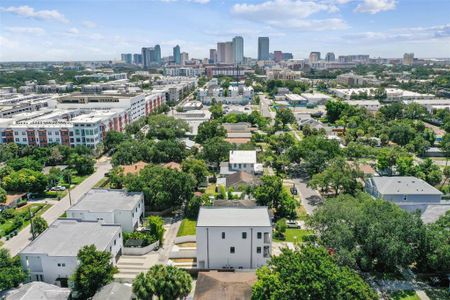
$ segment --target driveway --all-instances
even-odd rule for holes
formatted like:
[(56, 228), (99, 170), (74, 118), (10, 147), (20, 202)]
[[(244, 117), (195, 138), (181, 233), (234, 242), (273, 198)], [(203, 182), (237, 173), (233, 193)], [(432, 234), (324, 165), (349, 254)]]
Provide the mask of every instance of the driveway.
[[(96, 170), (92, 175), (87, 178), (80, 184), (71, 190), (71, 196), (72, 204), (74, 204), (100, 180), (104, 177), (107, 172), (112, 169), (109, 159), (101, 158), (96, 162)], [(13, 257), (14, 256), (27, 246), (31, 241), (30, 225), (29, 225), (19, 232), (18, 235), (9, 240), (4, 242), (4, 248), (8, 249)], [(69, 195), (67, 195), (51, 207), (44, 213), (42, 215), (49, 225), (61, 216), (70, 206), (70, 202)]]
[(177, 222), (170, 224), (166, 227), (166, 231), (164, 237), (164, 241), (163, 246), (160, 250), (159, 261), (159, 263), (163, 264), (167, 264), (171, 250), (174, 245), (174, 241), (177, 235), (179, 228), (181, 224), (181, 221), (177, 221)]

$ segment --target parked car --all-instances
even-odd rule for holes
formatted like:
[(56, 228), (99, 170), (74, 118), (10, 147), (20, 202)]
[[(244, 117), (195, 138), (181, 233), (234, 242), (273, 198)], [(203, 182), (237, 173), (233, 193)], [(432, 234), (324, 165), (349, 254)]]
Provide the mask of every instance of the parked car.
[(298, 193), (298, 191), (295, 185), (294, 183), (290, 189), (292, 195), (297, 195)]
[(54, 186), (56, 187), (52, 187), (51, 190), (52, 191), (65, 191), (66, 189), (66, 187), (62, 186)]
[(301, 227), (300, 222), (295, 220), (288, 220), (286, 223), (287, 227), (290, 228), (295, 228), (300, 229)]

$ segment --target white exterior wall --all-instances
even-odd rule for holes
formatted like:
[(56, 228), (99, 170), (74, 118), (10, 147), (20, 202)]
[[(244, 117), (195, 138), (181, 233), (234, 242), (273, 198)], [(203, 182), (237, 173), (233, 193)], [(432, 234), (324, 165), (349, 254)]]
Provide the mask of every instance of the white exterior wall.
[[(75, 271), (78, 265), (78, 261), (76, 256), (49, 256), (46, 254), (34, 254), (20, 253), (21, 260), (23, 268), (29, 270), (29, 280), (32, 281), (43, 281), (50, 284), (60, 285), (59, 281), (55, 280), (59, 278), (69, 278)], [(117, 261), (116, 259), (117, 255), (122, 253), (123, 244), (122, 233), (118, 232), (105, 249), (97, 249), (110, 252), (112, 255), (111, 261), (115, 266)]]
[(255, 165), (252, 163), (243, 163), (239, 164), (235, 163), (229, 163), (229, 169), (235, 171), (244, 171), (251, 174), (254, 173), (255, 169)]
[(84, 210), (70, 210), (70, 208), (67, 212), (67, 217), (70, 218), (78, 219), (86, 221), (98, 221), (103, 224), (114, 224), (114, 213), (112, 212), (91, 212)]
[[(272, 232), (272, 228), (270, 227), (197, 227), (196, 239), (197, 243), (197, 260), (198, 268), (213, 269), (233, 268), (238, 269), (256, 269), (265, 264), (270, 257), (271, 252)], [(243, 240), (242, 233), (247, 232), (247, 238)], [(230, 254), (230, 247), (234, 247), (235, 252)], [(261, 232), (261, 238), (258, 240), (258, 232)], [(264, 255), (264, 247), (266, 247), (266, 255)], [(225, 234), (225, 238), (222, 238), (223, 231)], [(266, 240), (264, 240), (264, 233), (266, 233)], [(258, 247), (260, 247), (260, 253), (258, 253)]]

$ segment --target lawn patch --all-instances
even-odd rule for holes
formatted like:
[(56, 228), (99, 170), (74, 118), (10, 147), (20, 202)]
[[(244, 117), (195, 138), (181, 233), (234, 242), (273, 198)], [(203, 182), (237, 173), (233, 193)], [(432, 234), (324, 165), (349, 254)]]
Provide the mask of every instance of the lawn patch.
[(177, 237), (181, 236), (194, 235), (196, 234), (196, 227), (197, 221), (188, 219), (183, 219), (181, 223), (180, 227), (177, 234)]

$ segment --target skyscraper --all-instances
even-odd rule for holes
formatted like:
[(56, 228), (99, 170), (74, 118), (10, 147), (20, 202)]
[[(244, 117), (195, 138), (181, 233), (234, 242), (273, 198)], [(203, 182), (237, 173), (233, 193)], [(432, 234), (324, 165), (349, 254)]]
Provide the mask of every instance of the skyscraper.
[(327, 62), (331, 62), (335, 61), (335, 54), (332, 52), (328, 52), (326, 55), (325, 59)]
[(180, 56), (181, 57), (180, 62), (181, 65), (185, 65), (185, 63), (189, 60), (189, 56), (187, 52), (182, 52)]
[(155, 45), (154, 50), (154, 60), (157, 64), (161, 64), (161, 50), (160, 45), (156, 44), (158, 45)]
[(225, 42), (225, 63), (228, 64), (232, 64), (235, 62), (233, 48), (233, 42), (231, 41), (227, 41), (229, 42)]
[(226, 43), (224, 42), (218, 42), (217, 45), (217, 63), (225, 63), (226, 45)]
[(133, 54), (133, 63), (136, 64), (142, 64), (142, 54)]
[(320, 61), (320, 59), (321, 53), (319, 52), (311, 52), (309, 56), (309, 62), (311, 63)]
[(209, 54), (210, 53), (209, 63), (215, 64), (217, 61), (217, 50), (215, 49), (210, 49), (210, 50)]
[(269, 60), (269, 37), (258, 37), (258, 60)]
[(149, 68), (151, 64), (151, 57), (153, 49), (154, 48), (148, 47), (143, 47), (142, 50), (142, 63), (144, 68)]
[(243, 63), (244, 59), (244, 41), (242, 37), (240, 36), (235, 36), (232, 41), (233, 45), (233, 51), (234, 61), (236, 64), (240, 64)]
[(124, 53), (126, 54), (121, 54), (121, 61), (127, 64), (131, 64), (132, 62), (132, 54), (130, 53)]
[(405, 53), (403, 56), (403, 65), (407, 65), (409, 66), (413, 65), (414, 59), (414, 53)]
[(177, 45), (173, 48), (173, 55), (175, 64), (179, 65), (181, 62), (181, 56), (180, 47), (181, 46)]

